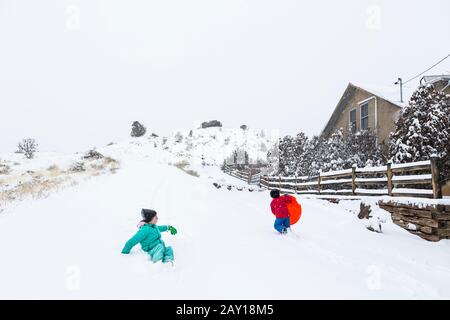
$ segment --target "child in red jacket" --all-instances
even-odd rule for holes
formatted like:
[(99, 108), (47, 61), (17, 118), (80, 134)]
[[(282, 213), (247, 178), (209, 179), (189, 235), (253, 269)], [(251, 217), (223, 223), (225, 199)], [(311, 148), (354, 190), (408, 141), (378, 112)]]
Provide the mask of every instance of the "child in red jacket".
[(290, 228), (290, 216), (287, 205), (289, 203), (292, 201), (292, 196), (286, 195), (280, 196), (280, 191), (276, 189), (271, 190), (270, 194), (273, 199), (270, 205), (272, 213), (276, 216), (276, 221), (275, 219), (274, 227), (278, 232), (282, 234), (286, 234), (288, 229)]

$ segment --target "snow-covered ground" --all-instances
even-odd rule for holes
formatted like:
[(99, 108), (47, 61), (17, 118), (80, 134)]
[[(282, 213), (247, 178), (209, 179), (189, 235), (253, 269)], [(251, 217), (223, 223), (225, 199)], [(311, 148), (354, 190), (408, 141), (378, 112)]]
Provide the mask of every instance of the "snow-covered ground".
[[(450, 242), (429, 243), (388, 222), (383, 224), (383, 233), (370, 232), (355, 215), (359, 202), (345, 201), (335, 204), (312, 198), (298, 198), (303, 207), (303, 215), (293, 234), (281, 237), (272, 229), (273, 218), (269, 208), (270, 199), (267, 192), (215, 189), (213, 182), (245, 184), (222, 173), (217, 167), (193, 165), (200, 177), (193, 176), (168, 163), (174, 156), (144, 139), (136, 139), (134, 143), (126, 142), (99, 149), (103, 154), (120, 160), (122, 168), (112, 175), (101, 175), (60, 191), (44, 199), (23, 201), (0, 214), (0, 298), (14, 298), (101, 299), (105, 298), (186, 299), (229, 299), (376, 298), (450, 298)], [(157, 209), (161, 224), (172, 224), (180, 231), (175, 237), (165, 233), (163, 237), (167, 244), (173, 246), (176, 260), (175, 267), (150, 262), (146, 253), (136, 246), (130, 255), (120, 254), (123, 244), (135, 233), (142, 207)]]

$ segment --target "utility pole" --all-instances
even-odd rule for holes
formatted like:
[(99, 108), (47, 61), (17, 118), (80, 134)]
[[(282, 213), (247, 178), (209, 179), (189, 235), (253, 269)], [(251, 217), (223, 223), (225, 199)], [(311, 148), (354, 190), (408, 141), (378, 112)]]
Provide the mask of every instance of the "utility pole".
[(400, 102), (403, 103), (403, 83), (402, 78), (398, 78), (398, 81), (394, 83), (396, 84), (394, 85), (400, 85)]

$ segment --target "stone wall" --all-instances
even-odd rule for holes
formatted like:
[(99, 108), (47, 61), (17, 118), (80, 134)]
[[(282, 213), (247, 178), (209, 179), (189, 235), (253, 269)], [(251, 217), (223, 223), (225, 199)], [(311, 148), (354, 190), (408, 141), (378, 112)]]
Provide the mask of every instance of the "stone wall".
[(438, 241), (442, 239), (450, 239), (450, 205), (430, 204), (405, 204), (392, 201), (385, 201), (381, 200), (379, 203), (379, 207), (390, 212), (394, 223), (405, 229), (411, 233), (429, 241)]

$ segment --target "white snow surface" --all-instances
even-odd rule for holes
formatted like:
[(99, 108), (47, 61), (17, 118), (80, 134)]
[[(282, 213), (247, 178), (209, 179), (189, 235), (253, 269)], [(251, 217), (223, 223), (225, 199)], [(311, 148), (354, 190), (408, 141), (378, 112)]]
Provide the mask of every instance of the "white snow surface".
[[(375, 219), (382, 224), (382, 234), (366, 230), (368, 222), (357, 219), (360, 201), (343, 200), (337, 205), (313, 198), (297, 197), (303, 208), (303, 217), (288, 236), (280, 236), (274, 230), (268, 192), (229, 191), (224, 188), (217, 189), (211, 184), (217, 181), (245, 185), (243, 181), (227, 176), (214, 166), (192, 165), (201, 177), (190, 175), (169, 164), (172, 155), (144, 139), (137, 139), (132, 143), (127, 142), (99, 149), (103, 153), (121, 161), (121, 168), (115, 175), (102, 175), (56, 193), (45, 199), (23, 201), (0, 214), (0, 299), (51, 299), (313, 299), (317, 298), (334, 299), (385, 299), (450, 298), (450, 242), (446, 240), (436, 243), (427, 242), (394, 225), (379, 208)], [(173, 247), (175, 254), (175, 267), (150, 262), (147, 254), (137, 246), (129, 256), (120, 253), (124, 243), (135, 233), (142, 207), (158, 210), (159, 224), (171, 224), (179, 230), (178, 235), (163, 234), (164, 241)]]

